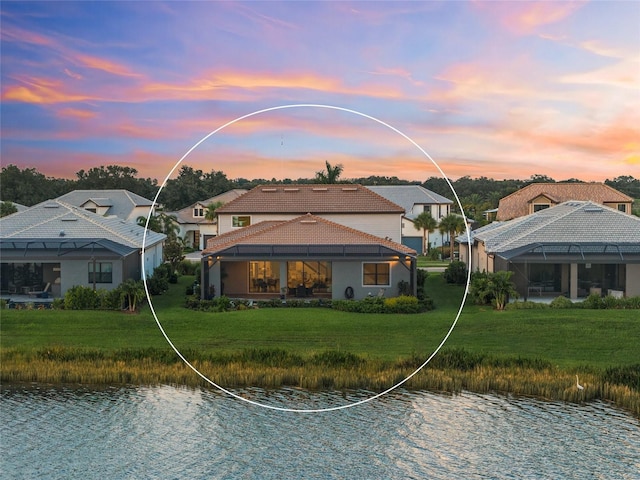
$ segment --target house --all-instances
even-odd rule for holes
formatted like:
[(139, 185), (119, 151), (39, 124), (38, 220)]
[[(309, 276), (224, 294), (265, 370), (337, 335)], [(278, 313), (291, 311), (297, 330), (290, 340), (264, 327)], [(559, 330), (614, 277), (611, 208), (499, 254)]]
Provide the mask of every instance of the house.
[(82, 208), (88, 211), (105, 217), (114, 216), (129, 222), (136, 223), (139, 217), (147, 217), (151, 208), (153, 207), (153, 202), (141, 196), (127, 190), (119, 189), (113, 189), (111, 190), (75, 190), (61, 196), (56, 199), (66, 204)]
[(203, 201), (199, 201), (180, 210), (173, 212), (167, 212), (167, 214), (175, 216), (180, 229), (178, 236), (184, 239), (186, 245), (199, 250), (205, 245), (207, 240), (217, 234), (217, 219), (211, 220), (206, 220), (207, 207), (211, 204), (215, 204), (219, 202), (225, 204), (247, 192), (247, 190), (241, 189), (234, 189), (226, 192)]
[[(28, 209), (0, 219), (0, 254), (1, 260), (0, 281), (3, 294), (19, 294), (47, 289), (54, 297), (63, 296), (68, 289), (76, 285), (91, 286), (95, 288), (114, 289), (127, 279), (141, 279), (143, 270), (149, 275), (163, 260), (163, 242), (167, 236), (151, 231), (145, 232), (144, 228), (116, 217), (105, 217), (87, 210), (58, 200), (49, 200)], [(144, 259), (142, 255), (143, 237), (145, 240)]]
[(385, 239), (401, 243), (401, 221), (405, 212), (404, 208), (375, 193), (362, 185), (350, 184), (287, 184), (283, 185), (263, 185), (255, 187), (245, 194), (218, 208), (218, 232), (221, 234), (265, 221), (292, 219), (304, 214), (310, 213), (339, 224)]
[(470, 239), (464, 235), (457, 238), (459, 242), (466, 245), (471, 242), (471, 259), (468, 258), (468, 248), (461, 248), (461, 259), (474, 270), (491, 272), (505, 270), (514, 272), (512, 279), (521, 297), (566, 295), (572, 299), (583, 298), (594, 292), (601, 295), (632, 296), (640, 295), (640, 218), (624, 213), (617, 208), (608, 207), (596, 202), (573, 200), (504, 222), (495, 222), (473, 231)]
[(398, 295), (398, 282), (404, 281), (416, 292), (416, 251), (401, 244), (401, 224), (404, 208), (360, 185), (334, 184), (289, 184), (259, 186), (217, 209), (219, 236), (208, 240), (206, 248), (203, 252), (202, 289), (204, 297), (219, 295), (271, 297), (282, 294), (303, 297), (346, 298), (361, 298), (370, 294)]
[(624, 213), (631, 214), (634, 199), (602, 183), (573, 183), (532, 183), (501, 199), (499, 203), (496, 219), (501, 222), (533, 213), (570, 200), (585, 201), (590, 201), (619, 210)]
[(373, 295), (398, 296), (398, 282), (405, 282), (416, 295), (416, 252), (404, 245), (351, 228), (312, 214), (306, 214), (287, 220), (265, 220), (227, 232), (208, 240), (207, 247), (203, 252), (201, 295), (206, 298), (224, 295), (236, 298), (270, 298), (285, 297), (338, 299), (361, 298)]
[[(367, 188), (394, 203), (403, 207), (405, 212), (402, 222), (402, 236), (401, 243), (418, 251), (422, 250), (423, 235), (421, 230), (417, 230), (413, 223), (414, 219), (424, 211), (429, 212), (434, 219), (438, 222), (444, 217), (451, 213), (453, 201), (419, 185), (388, 185), (383, 186), (368, 186)], [(449, 233), (441, 235), (430, 235), (428, 240), (433, 246), (438, 247), (449, 241)]]

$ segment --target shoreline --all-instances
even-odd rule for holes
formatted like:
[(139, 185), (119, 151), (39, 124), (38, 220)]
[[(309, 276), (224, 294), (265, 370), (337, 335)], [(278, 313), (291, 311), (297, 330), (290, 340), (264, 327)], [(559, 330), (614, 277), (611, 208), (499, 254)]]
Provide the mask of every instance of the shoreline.
[[(579, 377), (583, 390), (577, 389), (575, 372), (546, 365), (535, 366), (520, 359), (503, 365), (478, 364), (469, 368), (442, 368), (428, 365), (402, 384), (404, 389), (456, 394), (466, 391), (480, 394), (489, 393), (537, 398), (543, 400), (580, 403), (598, 400), (609, 402), (640, 419), (640, 391), (624, 385), (606, 381), (601, 373), (584, 368), (580, 369)], [(180, 360), (168, 362), (146, 357), (126, 361), (111, 358), (75, 359), (57, 359), (35, 358), (22, 352), (4, 352), (0, 372), (1, 389), (20, 384), (112, 386), (116, 385), (145, 386), (163, 384), (196, 388), (211, 386)], [(369, 360), (341, 365), (268, 365), (257, 362), (233, 361), (222, 363), (204, 359), (191, 362), (201, 373), (218, 385), (231, 388), (255, 387), (273, 389), (290, 387), (311, 390), (365, 390), (380, 392), (395, 386), (416, 370), (417, 366), (410, 366), (411, 358), (393, 363)]]

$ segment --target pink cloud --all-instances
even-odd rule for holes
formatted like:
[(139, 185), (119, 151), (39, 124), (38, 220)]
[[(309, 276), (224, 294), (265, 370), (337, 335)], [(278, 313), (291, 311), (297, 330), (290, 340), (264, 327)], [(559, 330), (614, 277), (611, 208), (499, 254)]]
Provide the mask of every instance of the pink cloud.
[(493, 21), (498, 23), (506, 30), (512, 33), (522, 35), (531, 34), (544, 26), (558, 22), (570, 16), (583, 6), (585, 2), (524, 1), (520, 2), (510, 1), (492, 2), (472, 2), (478, 11), (484, 14)]

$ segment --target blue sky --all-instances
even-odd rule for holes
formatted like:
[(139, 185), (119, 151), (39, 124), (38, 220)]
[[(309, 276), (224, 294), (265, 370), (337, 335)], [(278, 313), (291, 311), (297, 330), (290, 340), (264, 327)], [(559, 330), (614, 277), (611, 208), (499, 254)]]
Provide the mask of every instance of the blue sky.
[[(452, 180), (464, 175), (523, 179), (540, 172), (559, 180), (573, 177), (597, 181), (622, 175), (640, 175), (640, 2), (625, 2), (5, 2), (1, 2), (2, 163), (35, 168), (46, 175), (73, 178), (75, 171), (116, 163), (136, 168), (142, 176), (163, 179), (176, 163), (196, 142), (225, 123), (261, 109), (294, 104), (320, 104), (355, 110), (392, 125), (420, 145)], [(339, 110), (307, 107), (266, 112), (236, 123), (205, 141), (184, 163), (206, 171), (222, 170), (231, 178), (309, 178), (327, 162), (344, 164), (344, 178), (372, 175), (392, 175), (418, 181), (440, 174), (423, 154), (402, 136), (358, 115)]]

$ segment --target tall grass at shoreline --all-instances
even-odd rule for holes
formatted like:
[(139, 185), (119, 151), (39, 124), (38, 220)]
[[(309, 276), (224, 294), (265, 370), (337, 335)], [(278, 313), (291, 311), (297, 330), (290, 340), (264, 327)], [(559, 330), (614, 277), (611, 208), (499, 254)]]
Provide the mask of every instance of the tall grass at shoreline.
[[(508, 394), (577, 403), (595, 400), (609, 401), (640, 418), (640, 365), (630, 366), (620, 371), (613, 369), (602, 370), (585, 367), (579, 370), (558, 368), (540, 359), (508, 358), (475, 354), (459, 349), (446, 349), (429, 364), (402, 385), (410, 389), (446, 392), (455, 394), (465, 390), (480, 393)], [(314, 390), (329, 389), (383, 391), (401, 382), (421, 365), (423, 360), (416, 355), (392, 362), (365, 358), (339, 351), (326, 351), (304, 357), (281, 349), (251, 349), (233, 354), (225, 355), (188, 351), (183, 354), (195, 368), (213, 382), (226, 388), (236, 388), (254, 386), (267, 388), (296, 387)], [(135, 385), (174, 384), (196, 387), (209, 385), (177, 357), (173, 351), (165, 349), (128, 349), (112, 352), (58, 347), (51, 349), (29, 350), (11, 349), (2, 353), (2, 383), (119, 384)], [(577, 370), (584, 390), (577, 389), (575, 375)]]
[[(188, 312), (183, 308), (185, 286), (193, 280), (185, 276), (169, 293), (152, 299), (164, 329), (186, 358), (213, 382), (228, 388), (252, 386), (271, 388), (290, 386), (311, 389), (363, 389), (380, 392), (395, 385), (421, 365), (445, 335), (456, 315), (463, 289), (444, 284), (437, 274), (428, 278), (427, 288), (436, 303), (436, 310), (418, 315), (362, 315), (323, 309), (264, 309), (222, 313)], [(637, 346), (640, 330), (636, 312), (619, 310), (603, 311), (573, 310), (495, 312), (488, 308), (467, 305), (445, 347), (428, 365), (403, 385), (408, 388), (456, 393), (465, 390), (481, 393), (494, 392), (576, 402), (598, 399), (610, 401), (640, 417), (640, 369)], [(1, 311), (0, 381), (4, 385), (14, 382), (89, 384), (174, 384), (196, 386), (209, 385), (180, 360), (160, 333), (147, 306), (136, 316), (113, 312), (47, 311)], [(586, 389), (580, 391), (575, 384), (576, 372)]]

